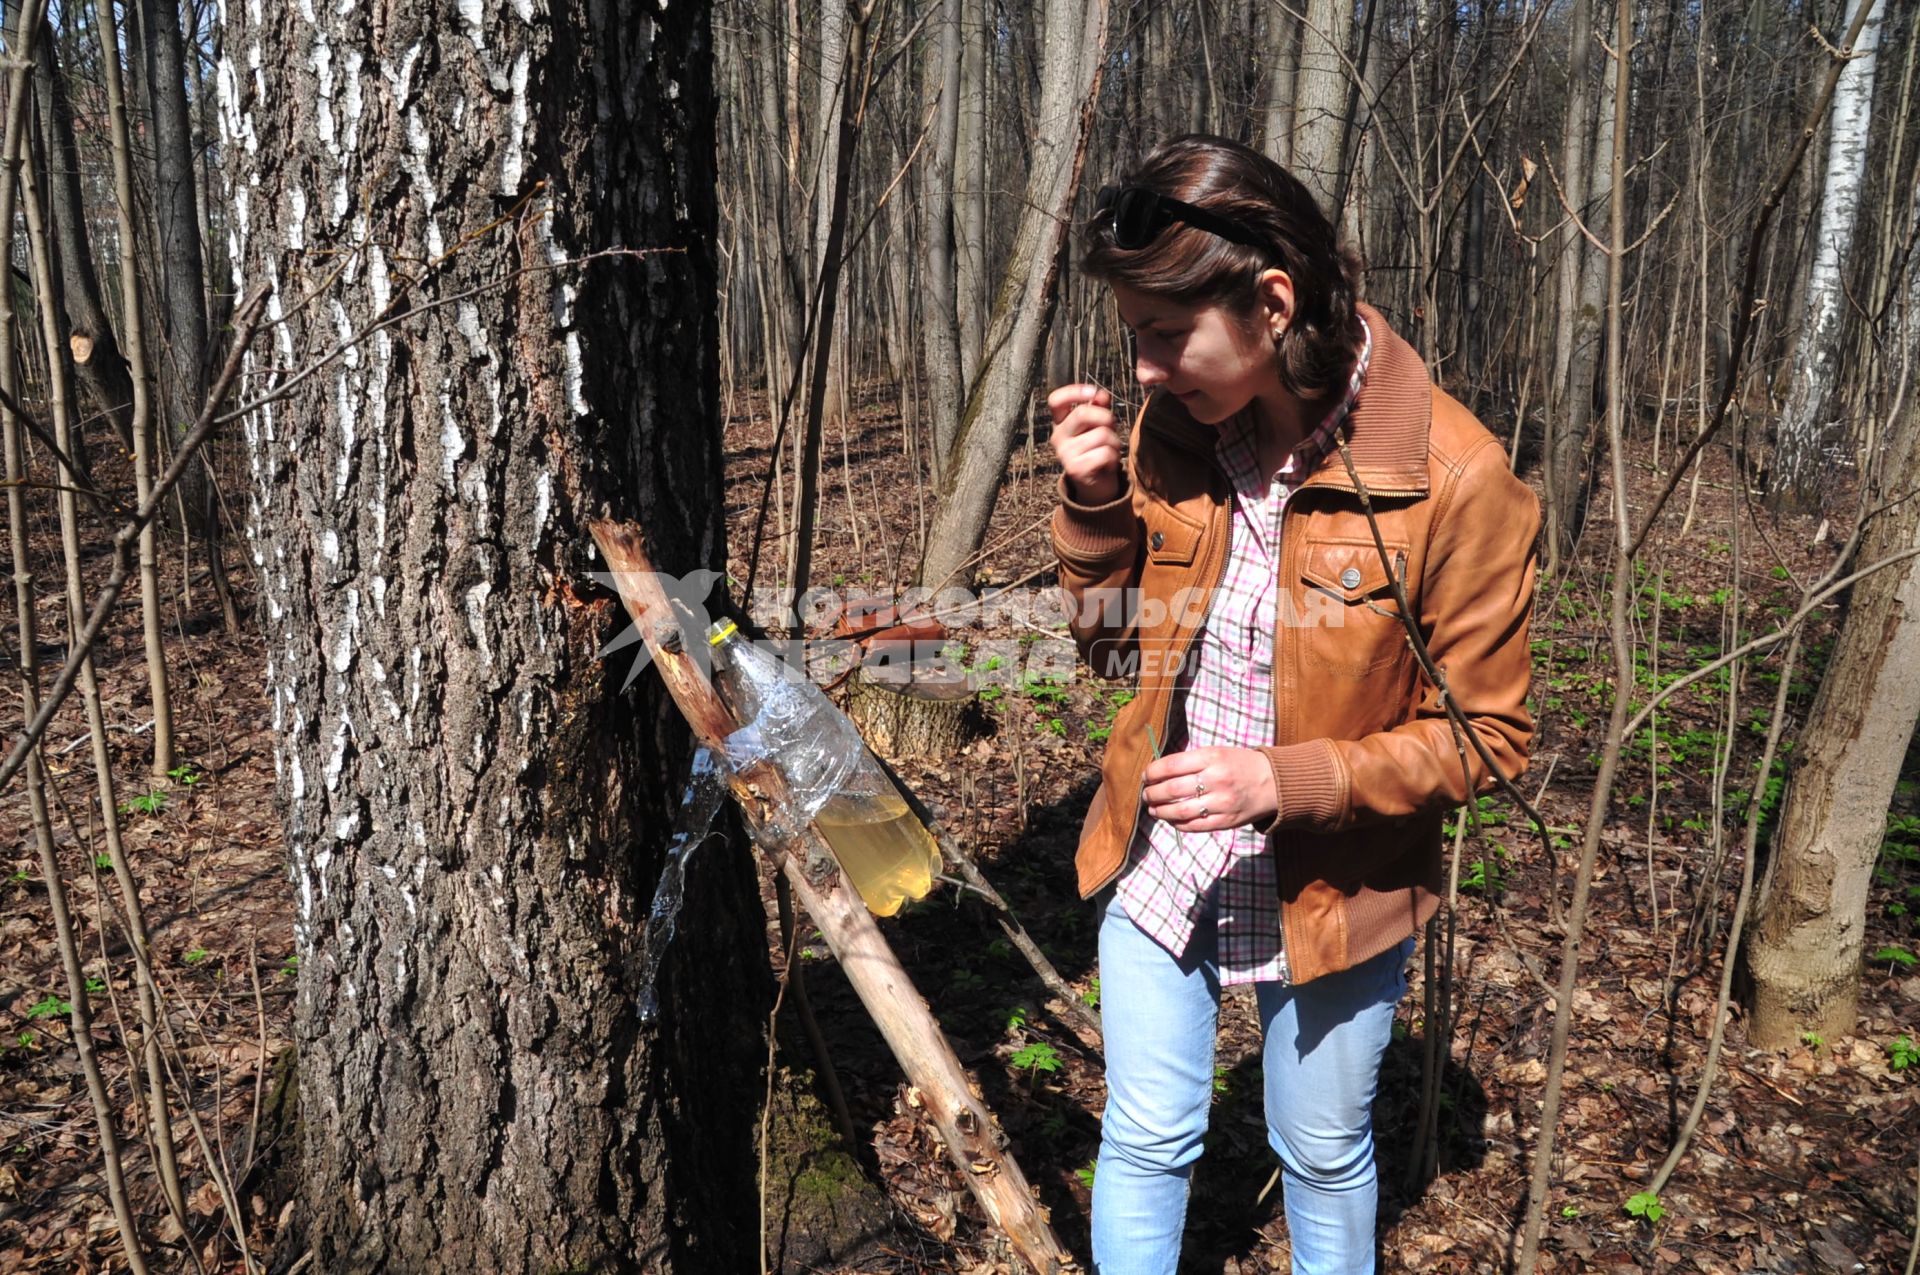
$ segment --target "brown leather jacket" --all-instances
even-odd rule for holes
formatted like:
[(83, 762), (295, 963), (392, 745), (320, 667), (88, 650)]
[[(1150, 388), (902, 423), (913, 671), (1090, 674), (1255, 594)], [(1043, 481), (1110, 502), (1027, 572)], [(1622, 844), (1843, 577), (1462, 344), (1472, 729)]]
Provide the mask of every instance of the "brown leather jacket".
[[(1414, 657), (1356, 489), (1337, 450), (1317, 465), (1284, 506), (1274, 656), (1275, 740), (1268, 749), (1280, 805), (1270, 824), (1290, 974), (1298, 983), (1357, 964), (1413, 934), (1437, 908), (1442, 885), (1442, 812), (1495, 785), (1475, 749), (1457, 737), (1436, 691)], [(1366, 384), (1349, 422), (1351, 454), (1427, 645), (1465, 719), (1509, 778), (1524, 772), (1533, 723), (1525, 703), (1531, 674), (1529, 636), (1540, 512), (1532, 491), (1511, 474), (1501, 445), (1464, 407), (1430, 382), (1421, 359), (1371, 308), (1362, 306), (1376, 345)], [(1228, 487), (1213, 461), (1214, 428), (1193, 422), (1170, 394), (1151, 396), (1131, 431), (1128, 491), (1100, 507), (1076, 503), (1063, 480), (1052, 532), (1077, 644), (1097, 676), (1138, 678), (1138, 692), (1116, 718), (1076, 856), (1080, 893), (1089, 897), (1118, 875), (1141, 814), (1142, 773), (1152, 754), (1147, 727), (1165, 741), (1175, 677), (1223, 573), (1228, 547)]]

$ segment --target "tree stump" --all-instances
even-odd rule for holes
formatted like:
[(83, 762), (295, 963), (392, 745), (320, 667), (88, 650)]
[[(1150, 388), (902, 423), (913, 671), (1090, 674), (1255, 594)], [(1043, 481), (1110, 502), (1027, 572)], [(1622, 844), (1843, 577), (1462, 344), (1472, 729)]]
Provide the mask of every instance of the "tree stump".
[(985, 731), (986, 721), (965, 673), (909, 666), (862, 670), (854, 679), (847, 711), (874, 752), (890, 760), (949, 755)]

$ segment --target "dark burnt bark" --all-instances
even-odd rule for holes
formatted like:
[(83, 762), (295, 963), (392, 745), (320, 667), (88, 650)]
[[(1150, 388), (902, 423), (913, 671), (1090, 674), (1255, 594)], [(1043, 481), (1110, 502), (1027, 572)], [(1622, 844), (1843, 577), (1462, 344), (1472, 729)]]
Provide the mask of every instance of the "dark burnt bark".
[[(622, 624), (620, 605), (586, 576), (601, 566), (583, 524), (594, 514), (637, 519), (669, 572), (722, 566), (710, 34), (702, 5), (611, 7), (571, 0), (426, 6), (385, 1), (357, 6), (229, 5), (218, 82), (241, 286), (272, 282), (274, 326), (252, 370), (300, 368), (385, 313), (407, 316), (248, 420), (251, 552), (264, 580), (271, 705), (297, 915), (303, 1227), (318, 1271), (742, 1271), (754, 1266), (754, 1125), (768, 988), (763, 918), (745, 853), (717, 842), (696, 860), (655, 1023), (638, 1020), (632, 964), (689, 753), (688, 735), (653, 676), (620, 693), (626, 665), (595, 654)], [(574, 265), (553, 263), (617, 249), (647, 250)]]

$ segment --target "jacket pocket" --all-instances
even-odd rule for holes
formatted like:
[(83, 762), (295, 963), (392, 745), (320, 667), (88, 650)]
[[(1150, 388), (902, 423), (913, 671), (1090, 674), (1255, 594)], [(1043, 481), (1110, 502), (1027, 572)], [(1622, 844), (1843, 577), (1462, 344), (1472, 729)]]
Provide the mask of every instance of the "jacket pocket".
[(1143, 521), (1145, 525), (1147, 561), (1153, 566), (1168, 567), (1190, 567), (1195, 560), (1204, 534), (1203, 524), (1168, 505), (1150, 499), (1143, 508)]
[[(1314, 538), (1303, 549), (1300, 619), (1305, 656), (1310, 666), (1352, 678), (1369, 674), (1402, 661), (1409, 651), (1407, 636), (1393, 595), (1392, 582), (1376, 545), (1370, 538)], [(1409, 546), (1388, 540), (1385, 547), (1396, 572), (1405, 574)]]

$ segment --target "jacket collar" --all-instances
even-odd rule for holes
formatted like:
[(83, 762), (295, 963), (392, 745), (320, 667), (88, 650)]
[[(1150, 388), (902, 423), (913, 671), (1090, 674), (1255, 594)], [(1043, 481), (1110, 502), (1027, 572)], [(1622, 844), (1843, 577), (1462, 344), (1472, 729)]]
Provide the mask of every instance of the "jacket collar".
[[(1424, 496), (1429, 490), (1428, 439), (1432, 415), (1432, 384), (1421, 356), (1372, 307), (1360, 302), (1359, 309), (1372, 331), (1374, 346), (1366, 380), (1345, 428), (1355, 469), (1371, 495)], [(1337, 447), (1330, 449), (1301, 486), (1321, 486), (1354, 492), (1355, 486)]]
[[(1432, 412), (1432, 385), (1421, 357), (1372, 307), (1360, 302), (1359, 309), (1373, 333), (1373, 350), (1366, 380), (1345, 427), (1356, 471), (1371, 494), (1386, 496), (1423, 496), (1429, 491), (1428, 438)], [(1174, 445), (1211, 457), (1219, 437), (1218, 428), (1194, 423), (1174, 397), (1156, 391), (1143, 414), (1142, 427)], [(1325, 487), (1351, 492), (1356, 489), (1336, 446), (1323, 455), (1300, 487)]]

